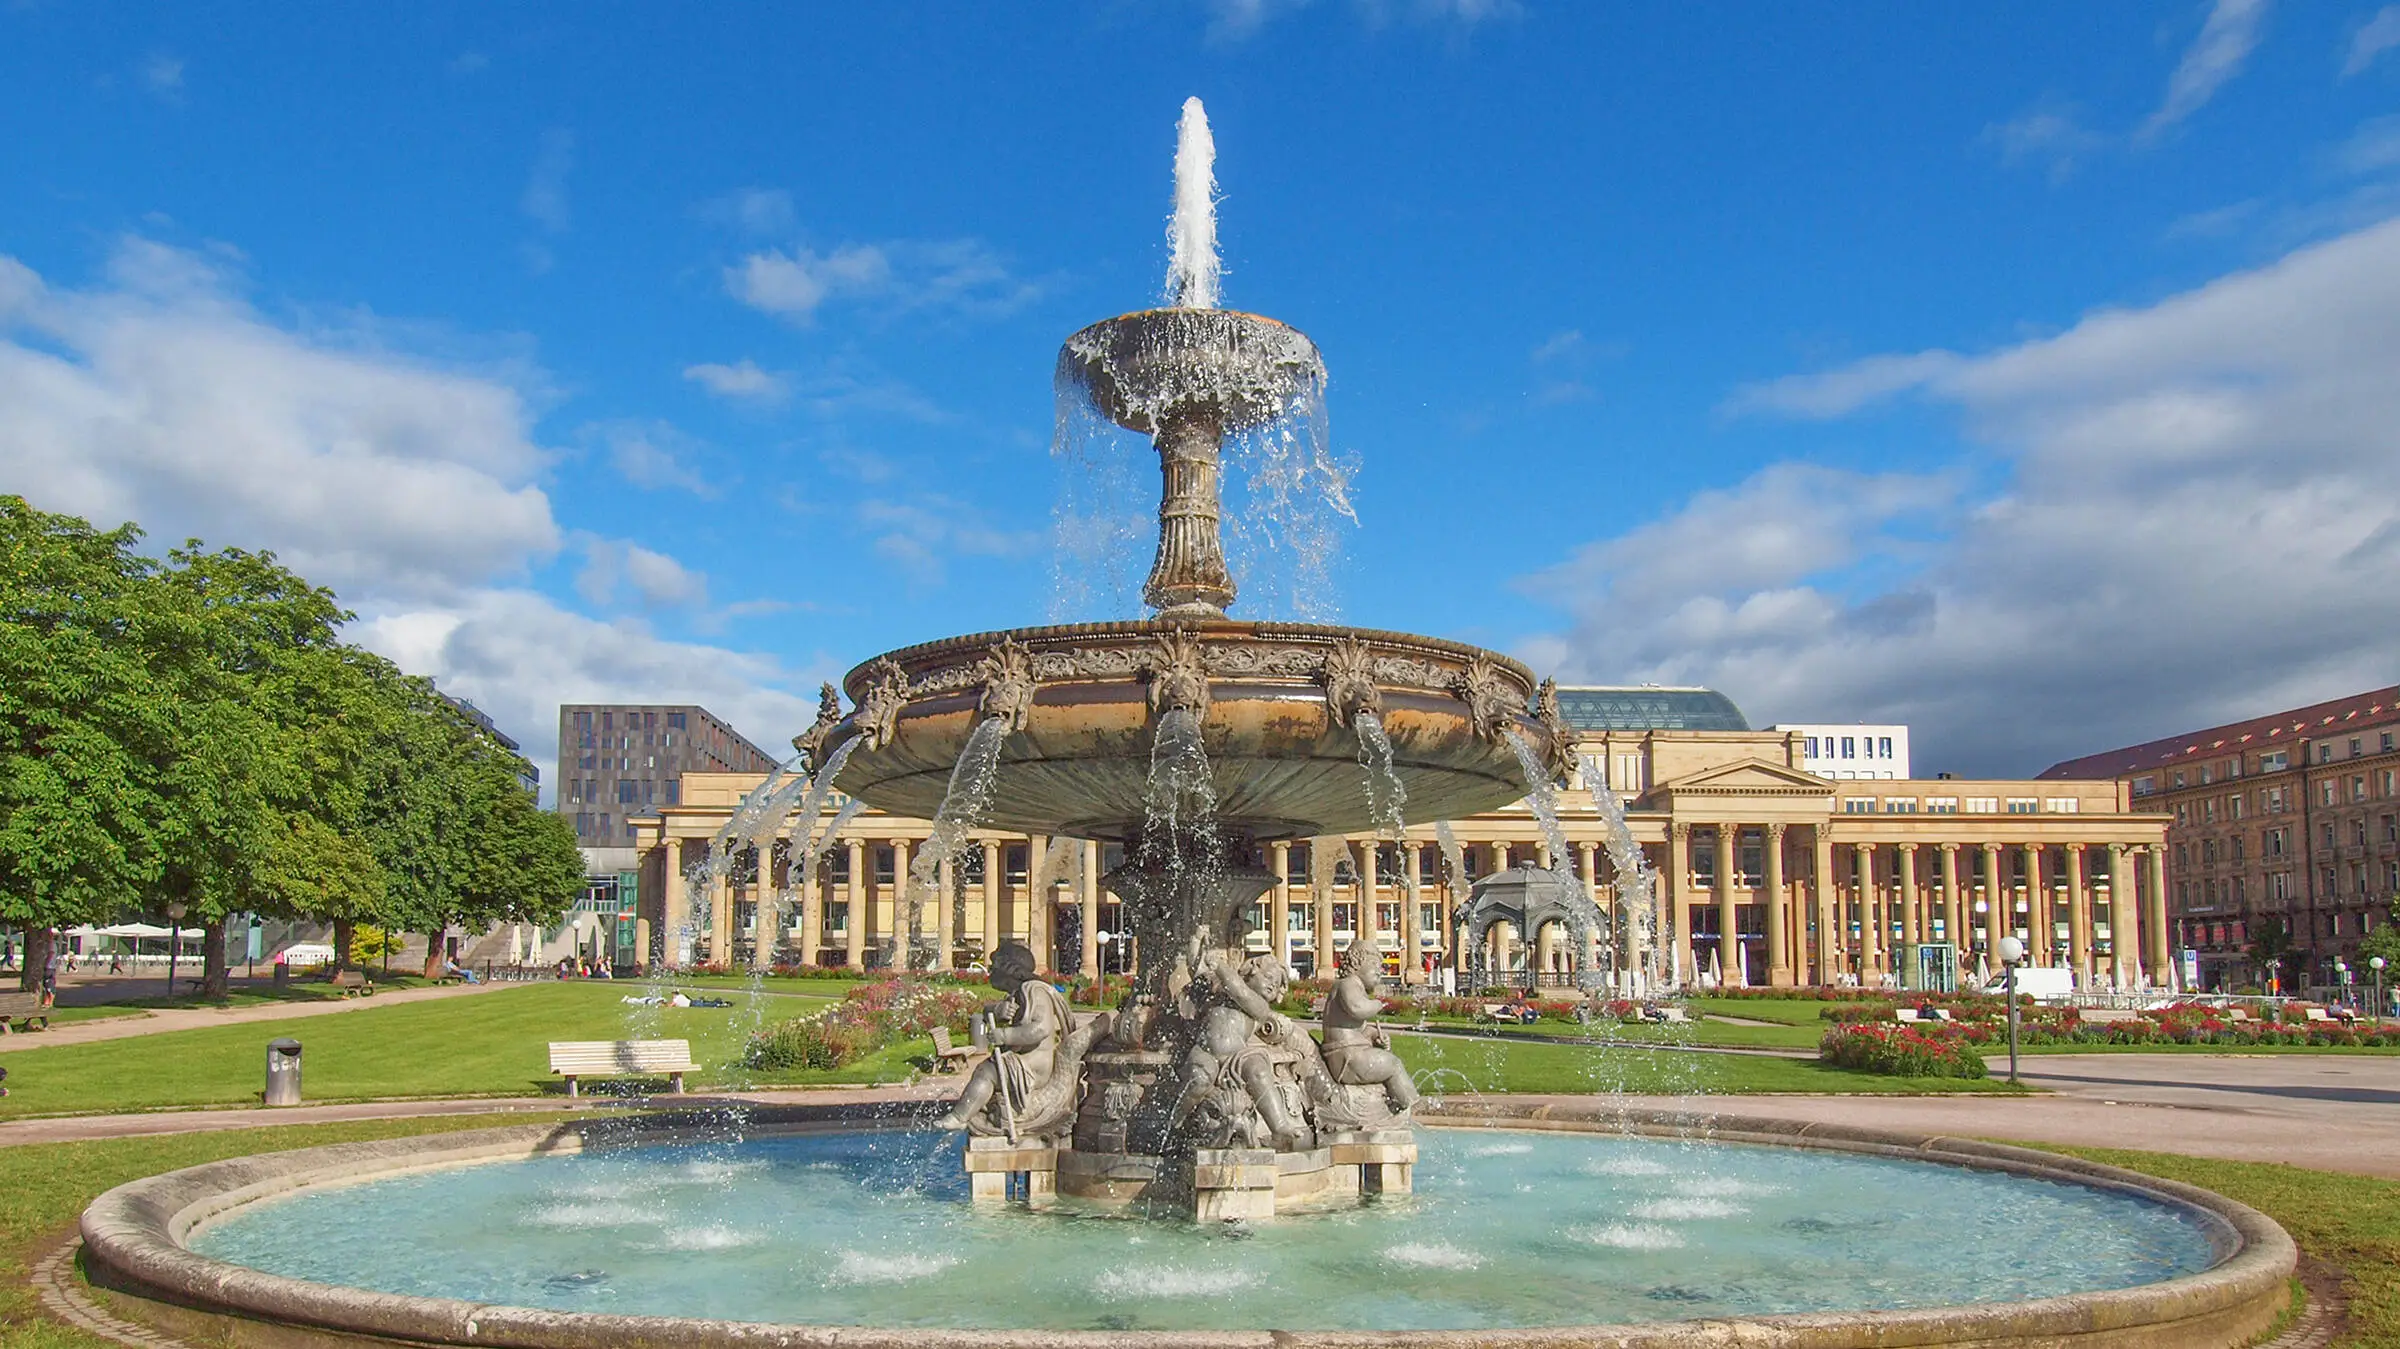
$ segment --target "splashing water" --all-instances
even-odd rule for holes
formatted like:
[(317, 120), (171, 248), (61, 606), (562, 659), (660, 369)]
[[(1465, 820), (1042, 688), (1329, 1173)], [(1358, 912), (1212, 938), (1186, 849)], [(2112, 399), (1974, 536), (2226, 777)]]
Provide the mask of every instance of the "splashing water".
[[(1451, 893), (1451, 909), (1454, 914), (1465, 914), (1471, 890), (1467, 875), (1463, 850), (1450, 821), (1444, 820), (1435, 823), (1436, 844), (1443, 861), (1446, 877)], [(1456, 935), (1458, 947), (1462, 954), (1461, 968), (1472, 968), (1481, 949), (1481, 933), (1463, 932)]]
[(1570, 929), (1576, 951), (1589, 951), (1595, 933), (1599, 936), (1600, 977), (1613, 984), (1616, 964), (1614, 942), (1609, 940), (1605, 916), (1589, 899), (1589, 883), (1574, 874), (1573, 854), (1559, 819), (1557, 786), (1528, 740), (1513, 728), (1505, 733), (1528, 785), (1527, 802), (1543, 833), (1549, 856), (1548, 870), (1573, 883), (1579, 893), (1587, 897), (1585, 904), (1573, 908)]
[(1355, 715), (1353, 723), (1359, 740), (1358, 761), (1365, 772), (1367, 799), (1378, 837), (1394, 841), (1401, 840), (1405, 831), (1403, 808), (1406, 798), (1405, 788), (1396, 772), (1393, 747), (1377, 714), (1363, 709)]
[(1202, 739), (1200, 715), (1178, 706), (1160, 714), (1155, 732), (1145, 803), (1144, 828), (1135, 853), (1152, 882), (1127, 895), (1127, 909), (1145, 968), (1163, 974), (1171, 956), (1203, 922), (1198, 900), (1212, 891), (1216, 870), (1223, 864), (1214, 781)]
[[(941, 866), (955, 859), (969, 832), (989, 809), (1000, 751), (1011, 729), (1005, 718), (987, 717), (980, 720), (960, 752), (927, 841), (910, 860), (906, 927), (913, 957), (919, 951), (931, 958), (938, 957), (933, 938), (923, 931), (922, 912), (925, 901), (936, 894)], [(948, 906), (953, 896), (941, 893), (940, 902)]]
[(1629, 828), (1624, 803), (1607, 781), (1606, 772), (1596, 758), (1587, 755), (1579, 758), (1583, 779), (1590, 791), (1603, 826), (1608, 854), (1616, 877), (1617, 928), (1623, 935), (1624, 974), (1639, 982), (1622, 990), (1629, 996), (1642, 996), (1661, 985), (1659, 914), (1656, 901), (1658, 876)]
[(1170, 307), (1208, 309), (1218, 308), (1221, 267), (1216, 234), (1215, 207), (1217, 192), (1213, 169), (1215, 150), (1204, 107), (1199, 97), (1189, 97), (1183, 104), (1176, 137), (1174, 210), (1169, 224), (1170, 262), (1164, 297)]

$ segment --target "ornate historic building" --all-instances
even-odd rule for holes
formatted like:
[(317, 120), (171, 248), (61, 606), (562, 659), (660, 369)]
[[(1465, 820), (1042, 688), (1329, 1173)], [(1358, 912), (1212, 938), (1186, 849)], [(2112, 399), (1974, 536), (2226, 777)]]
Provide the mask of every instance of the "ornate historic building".
[(2291, 961), (2308, 984), (2333, 985), (2337, 959), (2355, 966), (2355, 948), (2400, 898), (2400, 685), (2063, 762), (2044, 771), (2045, 783), (2108, 778), (2124, 786), (2136, 807), (2169, 815), (2167, 886), (2177, 945), (2192, 951), (2203, 987), (2245, 986), (2265, 976), (2250, 952), (2274, 923), (2288, 936)]
[[(1658, 728), (1641, 722), (1684, 719), (1668, 707), (1605, 710), (1595, 695), (1579, 710), (1583, 761), (1624, 799), (1629, 830), (1660, 877), (1653, 915), (1661, 958), (1682, 977), (1759, 985), (1940, 980), (1946, 965), (1971, 978), (2004, 931), (2026, 938), (2035, 964), (2072, 969), (2086, 986), (2127, 986), (2167, 967), (2165, 814), (2134, 806), (2123, 781), (1832, 780), (1804, 770), (1805, 737), (1798, 732)], [(739, 965), (770, 960), (874, 969), (904, 960), (911, 860), (927, 845), (931, 822), (865, 811), (843, 819), (804, 885), (788, 820), (765, 858), (755, 847), (723, 860), (703, 893), (688, 877), (760, 773), (685, 773), (677, 802), (635, 823), (642, 857), (639, 948), (653, 961)], [(1254, 912), (1250, 944), (1307, 975), (1361, 938), (1381, 947), (1388, 975), (1424, 983), (1463, 959), (1454, 921), (1475, 882), (1517, 865), (1563, 863), (1612, 912), (1619, 880), (1608, 860), (1609, 829), (1587, 783), (1559, 793), (1566, 858), (1557, 859), (1528, 806), (1435, 825), (1412, 823), (1400, 840), (1361, 835), (1274, 842), (1261, 850), (1274, 883)], [(1130, 967), (1129, 937), (1105, 878), (1119, 860), (1112, 846), (980, 831), (925, 886), (919, 929), (942, 965), (970, 966), (1008, 937), (1026, 941), (1053, 971), (1086, 974)], [(1503, 917), (1475, 936), (1484, 969), (1562, 980), (1579, 961), (1567, 929), (1554, 921), (1525, 934)], [(1722, 696), (1686, 690), (1681, 703), (1721, 716)], [(765, 933), (760, 932), (761, 895), (774, 899)], [(837, 800), (809, 828), (836, 823)], [(1451, 875), (1445, 831), (1462, 874)]]

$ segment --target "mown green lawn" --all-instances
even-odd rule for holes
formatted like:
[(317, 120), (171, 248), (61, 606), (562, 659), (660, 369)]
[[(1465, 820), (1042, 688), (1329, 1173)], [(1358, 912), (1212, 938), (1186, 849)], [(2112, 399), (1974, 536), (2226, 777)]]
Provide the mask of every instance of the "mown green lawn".
[(542, 1094), (563, 1089), (547, 1071), (548, 1041), (642, 1038), (688, 1038), (702, 1070), (687, 1084), (693, 1087), (795, 1082), (896, 1080), (907, 1076), (906, 1054), (926, 1046), (901, 1046), (834, 1074), (753, 1075), (737, 1066), (746, 1037), (761, 1026), (826, 1004), (823, 994), (780, 993), (756, 997), (727, 989), (735, 1007), (719, 1009), (626, 1006), (621, 998), (648, 990), (627, 980), (529, 983), (471, 996), (380, 1006), (371, 1000), (311, 1018), (164, 1032), (74, 1046), (12, 1049), (0, 1058), (10, 1070), (11, 1095), (0, 1101), (0, 1117), (251, 1103), (262, 1091), (266, 1043), (287, 1036), (305, 1045), (303, 1090), (308, 1099)]

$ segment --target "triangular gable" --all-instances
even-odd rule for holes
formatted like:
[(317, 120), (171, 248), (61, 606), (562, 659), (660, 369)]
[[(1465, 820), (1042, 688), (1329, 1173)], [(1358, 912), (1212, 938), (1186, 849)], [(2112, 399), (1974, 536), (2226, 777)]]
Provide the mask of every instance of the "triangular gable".
[(1788, 796), (1805, 794), (1830, 798), (1834, 784), (1825, 778), (1762, 760), (1752, 759), (1717, 765), (1658, 785), (1653, 791), (1663, 794), (1709, 796), (1742, 794)]

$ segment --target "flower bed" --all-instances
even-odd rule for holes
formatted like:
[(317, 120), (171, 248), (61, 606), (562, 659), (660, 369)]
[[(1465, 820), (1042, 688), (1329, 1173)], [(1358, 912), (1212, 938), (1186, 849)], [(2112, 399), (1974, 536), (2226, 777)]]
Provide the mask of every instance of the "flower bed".
[(1988, 1075), (1983, 1059), (1967, 1045), (1966, 1037), (1956, 1027), (1861, 1023), (1828, 1029), (1820, 1045), (1820, 1061), (1839, 1067), (1894, 1076), (1981, 1079)]
[(969, 1015), (979, 1009), (983, 1000), (968, 989), (953, 983), (911, 979), (890, 979), (853, 988), (834, 1006), (775, 1024), (751, 1036), (742, 1061), (751, 1068), (832, 1070), (844, 1067), (888, 1045), (930, 1034), (935, 1026), (945, 1026), (955, 1034), (964, 1034)]

